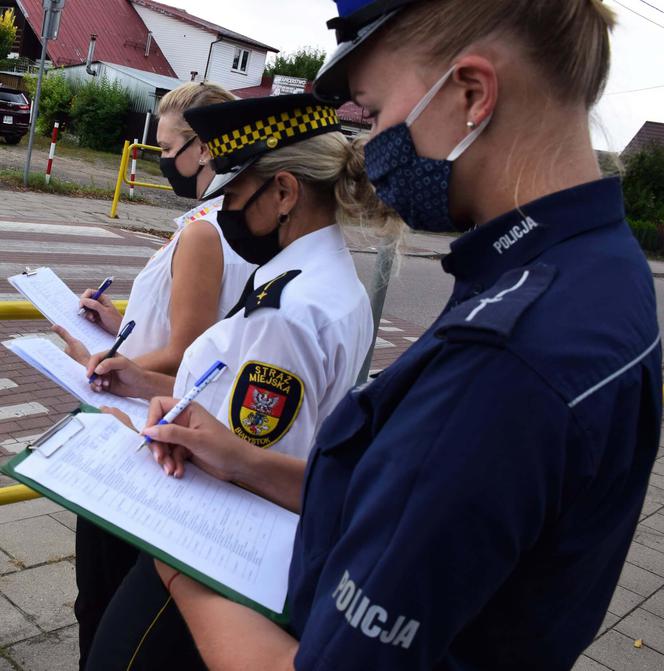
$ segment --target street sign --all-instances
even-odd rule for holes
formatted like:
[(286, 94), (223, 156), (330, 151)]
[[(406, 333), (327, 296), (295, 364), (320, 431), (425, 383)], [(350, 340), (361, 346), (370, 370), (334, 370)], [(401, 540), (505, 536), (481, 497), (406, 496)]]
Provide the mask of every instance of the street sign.
[(43, 0), (44, 13), (41, 36), (45, 39), (49, 39), (53, 40), (57, 39), (59, 29), (61, 14), (66, 0)]
[(273, 81), (271, 96), (300, 93), (304, 93), (307, 82), (307, 79), (279, 75), (275, 75)]

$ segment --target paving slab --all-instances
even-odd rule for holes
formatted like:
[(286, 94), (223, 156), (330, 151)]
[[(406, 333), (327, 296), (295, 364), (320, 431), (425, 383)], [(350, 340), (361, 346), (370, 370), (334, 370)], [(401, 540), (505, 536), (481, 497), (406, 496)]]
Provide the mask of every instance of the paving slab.
[(0, 549), (26, 566), (33, 566), (58, 560), (75, 555), (75, 535), (71, 530), (56, 520), (47, 515), (21, 520), (0, 524)]
[(589, 657), (615, 671), (662, 671), (664, 667), (664, 656), (646, 645), (640, 648), (634, 648), (634, 639), (614, 630), (610, 630), (589, 647), (586, 653)]
[(8, 600), (0, 595), (0, 645), (4, 646), (30, 637), (41, 633), (38, 627), (18, 608)]
[(77, 516), (70, 511), (64, 510), (63, 511), (56, 513), (51, 514), (50, 517), (51, 517), (71, 530), (74, 531), (76, 530), (76, 524)]
[(611, 671), (609, 668), (597, 662), (586, 656), (581, 656), (571, 671)]
[(14, 559), (9, 556), (0, 550), (0, 575), (14, 572), (22, 568), (20, 564)]
[(624, 566), (622, 573), (619, 580), (619, 585), (628, 590), (644, 597), (648, 597), (664, 585), (664, 578), (631, 563), (627, 562)]
[(17, 667), (5, 658), (1, 656), (2, 652), (0, 650), (0, 671), (16, 671)]
[(660, 590), (646, 601), (642, 605), (643, 608), (663, 618), (664, 618), (664, 590)]
[(620, 586), (618, 586), (615, 590), (609, 606), (608, 611), (619, 617), (623, 617), (628, 613), (639, 605), (644, 599), (644, 597)]
[(616, 624), (615, 629), (635, 640), (641, 639), (645, 645), (656, 650), (664, 655), (664, 618), (654, 614), (641, 608), (640, 607)]
[(664, 515), (660, 513), (655, 513), (655, 514), (648, 516), (642, 523), (643, 526), (653, 529), (660, 532), (664, 534)]
[(7, 649), (8, 655), (27, 671), (76, 671), (78, 667), (78, 635), (77, 626), (62, 629), (56, 632), (45, 634), (27, 641), (14, 645)]
[(63, 511), (63, 508), (57, 504), (45, 498), (40, 498), (29, 501), (12, 504), (13, 505), (0, 506), (0, 524), (39, 516)]
[(637, 542), (633, 542), (627, 556), (627, 561), (643, 568), (663, 577), (664, 577), (664, 553), (645, 546)]
[(28, 569), (0, 577), (0, 592), (25, 613), (40, 627), (46, 631), (52, 631), (75, 623), (73, 604), (76, 596), (75, 573), (74, 566), (67, 560), (56, 563)]

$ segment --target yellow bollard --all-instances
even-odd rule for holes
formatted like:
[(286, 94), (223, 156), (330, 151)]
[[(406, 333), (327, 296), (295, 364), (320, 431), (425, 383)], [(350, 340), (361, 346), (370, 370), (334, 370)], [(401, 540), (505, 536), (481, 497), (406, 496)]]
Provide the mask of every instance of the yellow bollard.
[[(0, 301), (0, 321), (17, 320), (44, 319), (44, 317), (29, 301)], [(124, 315), (128, 301), (126, 300), (114, 300), (113, 303), (120, 312)]]
[(117, 209), (120, 197), (123, 178), (125, 174), (129, 152), (129, 140), (125, 140), (121, 160), (120, 168), (118, 174), (112, 206), (110, 214), (110, 218), (117, 218)]
[(0, 488), (0, 506), (26, 501), (41, 497), (41, 494), (34, 491), (23, 485), (14, 485)]

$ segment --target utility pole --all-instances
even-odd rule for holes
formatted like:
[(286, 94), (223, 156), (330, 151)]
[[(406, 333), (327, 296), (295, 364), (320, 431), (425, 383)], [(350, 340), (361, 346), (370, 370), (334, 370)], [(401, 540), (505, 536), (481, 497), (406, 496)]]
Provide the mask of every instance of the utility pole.
[(56, 40), (59, 28), (61, 13), (66, 0), (43, 0), (44, 18), (42, 29), (42, 48), (35, 97), (32, 103), (32, 109), (30, 130), (24, 175), (24, 185), (27, 187), (29, 183), (29, 177), (31, 158), (34, 140), (34, 136), (39, 109), (39, 103), (41, 92), (47, 49), (47, 44), (49, 39)]

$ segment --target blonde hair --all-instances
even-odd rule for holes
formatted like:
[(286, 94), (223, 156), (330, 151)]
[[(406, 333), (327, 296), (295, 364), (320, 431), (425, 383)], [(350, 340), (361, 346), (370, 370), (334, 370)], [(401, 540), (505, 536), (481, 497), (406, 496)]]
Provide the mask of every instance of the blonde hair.
[(430, 60), (450, 60), (476, 41), (489, 37), (502, 35), (517, 39), (530, 59), (552, 84), (561, 102), (572, 103), (583, 102), (588, 109), (598, 100), (606, 84), (610, 63), (609, 31), (615, 26), (615, 15), (599, 0), (471, 0), (425, 0), (403, 10), (385, 29), (385, 37), (394, 49), (418, 45)]
[(190, 82), (180, 86), (166, 94), (159, 102), (158, 115), (163, 116), (167, 114), (171, 114), (177, 117), (174, 121), (174, 130), (188, 140), (196, 134), (185, 120), (183, 114), (188, 108), (199, 107), (228, 102), (237, 98), (224, 88), (216, 84), (204, 82), (197, 83)]
[(364, 146), (368, 138), (362, 134), (349, 141), (340, 131), (319, 135), (279, 149), (260, 158), (251, 169), (260, 180), (268, 180), (281, 171), (289, 172), (310, 188), (313, 194), (323, 200), (332, 200), (335, 204), (337, 224), (363, 226), (391, 239), (400, 237), (403, 224), (396, 213), (379, 200), (366, 174), (364, 166)]

